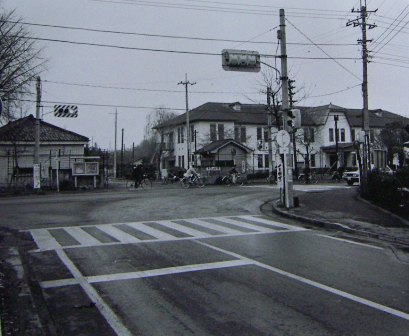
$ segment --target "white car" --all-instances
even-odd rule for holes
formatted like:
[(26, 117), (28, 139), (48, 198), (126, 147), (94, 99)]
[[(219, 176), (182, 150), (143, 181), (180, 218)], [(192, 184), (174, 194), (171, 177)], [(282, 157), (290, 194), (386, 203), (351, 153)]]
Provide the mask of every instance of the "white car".
[(350, 171), (345, 171), (343, 174), (342, 178), (346, 181), (348, 185), (352, 186), (354, 183), (358, 183), (359, 186), (360, 182), (360, 175), (358, 167), (356, 170)]

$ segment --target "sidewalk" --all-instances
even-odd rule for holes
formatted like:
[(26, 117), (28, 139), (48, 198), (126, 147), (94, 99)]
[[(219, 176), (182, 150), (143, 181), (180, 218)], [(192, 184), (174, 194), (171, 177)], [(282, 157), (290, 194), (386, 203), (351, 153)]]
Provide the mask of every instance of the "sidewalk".
[(307, 192), (300, 192), (295, 195), (299, 198), (300, 207), (288, 210), (279, 206), (277, 202), (273, 202), (273, 211), (280, 215), (321, 227), (341, 231), (371, 238), (380, 239), (390, 242), (408, 246), (409, 248), (409, 221), (380, 208), (360, 198), (357, 188), (340, 189), (325, 191), (320, 190)]

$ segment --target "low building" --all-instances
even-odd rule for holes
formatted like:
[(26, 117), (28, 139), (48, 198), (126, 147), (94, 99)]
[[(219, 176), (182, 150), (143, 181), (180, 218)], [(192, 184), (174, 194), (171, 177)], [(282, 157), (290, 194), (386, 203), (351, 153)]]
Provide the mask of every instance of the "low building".
[[(28, 116), (11, 122), (0, 128), (0, 186), (4, 188), (12, 186), (33, 186), (33, 172), (35, 141), (35, 126), (36, 120), (32, 114)], [(84, 149), (90, 140), (86, 137), (78, 134), (61, 128), (41, 120), (40, 123), (40, 146), (39, 157), (41, 173), (41, 182), (42, 186), (55, 186), (57, 181), (57, 176), (60, 181), (71, 179), (73, 166), (77, 172), (82, 168), (77, 164), (84, 161)]]
[[(226, 162), (241, 168), (242, 172), (249, 173), (264, 172), (268, 171), (269, 166), (274, 167), (277, 161), (278, 147), (275, 138), (279, 129), (274, 117), (270, 134), (267, 126), (268, 118), (266, 106), (261, 104), (221, 103), (209, 102), (189, 111), (190, 139), (186, 142), (186, 114), (182, 114), (155, 127), (161, 135), (162, 142), (161, 146), (160, 165), (162, 169), (177, 166), (187, 168), (188, 162), (193, 163), (198, 167), (209, 169), (209, 153), (212, 154), (214, 166), (225, 166)], [(292, 150), (292, 158), (301, 170), (308, 161), (311, 168), (327, 170), (335, 169), (339, 166), (357, 166), (357, 151), (356, 142), (362, 128), (362, 109), (349, 109), (330, 104), (316, 107), (297, 107), (301, 112), (301, 128), (297, 130), (293, 136), (295, 140), (295, 146)], [(379, 133), (385, 125), (394, 121), (402, 121), (408, 123), (409, 119), (390, 112), (378, 109), (369, 111), (369, 116), (371, 151), (371, 160), (378, 168), (386, 165), (386, 149), (379, 140)], [(233, 151), (227, 153), (224, 146), (217, 146), (226, 143), (246, 149), (240, 153), (245, 155), (245, 159), (232, 156)], [(269, 138), (272, 139), (272, 147), (269, 156)], [(191, 145), (188, 151), (187, 142)]]

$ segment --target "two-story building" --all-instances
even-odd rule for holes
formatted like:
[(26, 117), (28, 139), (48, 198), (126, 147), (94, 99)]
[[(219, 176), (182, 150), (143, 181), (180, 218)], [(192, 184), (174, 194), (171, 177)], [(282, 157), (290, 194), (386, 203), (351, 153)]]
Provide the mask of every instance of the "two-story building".
[[(189, 111), (190, 141), (186, 140), (186, 114), (180, 115), (155, 127), (163, 136), (163, 151), (161, 157), (161, 168), (169, 168), (175, 166), (187, 168), (188, 162), (192, 163), (199, 168), (230, 167), (234, 165), (247, 173), (267, 171), (270, 163), (274, 167), (277, 160), (278, 148), (275, 137), (279, 129), (276, 124), (276, 118), (272, 117), (271, 135), (268, 129), (268, 116), (266, 106), (261, 104), (221, 103), (215, 103), (209, 102)], [(292, 135), (295, 140), (295, 148), (292, 153), (293, 161), (296, 159), (298, 167), (302, 168), (308, 158), (311, 168), (317, 168), (334, 169), (338, 166), (357, 166), (357, 158), (356, 141), (362, 127), (362, 109), (348, 109), (330, 104), (316, 107), (297, 107), (301, 112), (301, 119), (302, 127)], [(380, 132), (385, 125), (394, 121), (404, 121), (408, 124), (409, 119), (384, 110), (369, 111), (372, 158), (373, 163), (382, 168), (386, 163), (386, 153), (382, 144), (378, 141)], [(273, 147), (269, 150), (269, 136)], [(188, 151), (187, 142), (191, 146)]]

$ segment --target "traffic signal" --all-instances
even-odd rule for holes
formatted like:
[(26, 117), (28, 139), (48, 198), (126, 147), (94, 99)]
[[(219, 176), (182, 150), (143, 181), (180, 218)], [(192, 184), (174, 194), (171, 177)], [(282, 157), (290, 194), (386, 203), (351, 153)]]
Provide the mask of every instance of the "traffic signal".
[(231, 71), (259, 72), (261, 67), (260, 66), (260, 54), (255, 51), (238, 50), (228, 49), (223, 49), (222, 52), (222, 66), (224, 70)]
[(257, 143), (257, 149), (260, 150), (263, 148), (263, 141), (262, 140), (258, 140)]
[(301, 128), (301, 111), (298, 109), (291, 109), (287, 111), (287, 125), (293, 129), (297, 129)]

